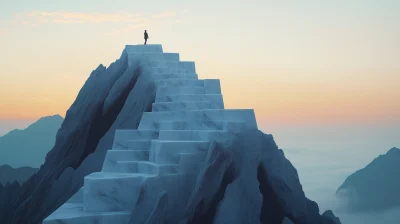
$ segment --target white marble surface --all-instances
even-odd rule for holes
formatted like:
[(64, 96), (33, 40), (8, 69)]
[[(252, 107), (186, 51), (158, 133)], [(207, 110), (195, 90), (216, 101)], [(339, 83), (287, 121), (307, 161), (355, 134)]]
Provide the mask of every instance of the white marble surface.
[(149, 44), (145, 45), (126, 45), (125, 47), (125, 51), (128, 53), (134, 52), (135, 53), (163, 53), (163, 49), (161, 44)]
[(113, 172), (114, 169), (117, 164), (118, 161), (140, 161), (149, 160), (149, 150), (108, 150), (103, 164), (102, 171), (103, 172)]
[(152, 146), (150, 150), (150, 155), (149, 160), (156, 163), (161, 164), (175, 164), (179, 163), (179, 153), (190, 153), (207, 152), (210, 142), (208, 141), (168, 141), (154, 140)]
[(188, 101), (206, 101), (210, 102), (211, 106), (211, 108), (224, 109), (224, 104), (223, 99), (221, 94), (184, 94), (186, 95), (178, 94), (168, 94), (170, 95), (160, 96), (156, 97), (155, 103), (156, 102), (163, 102)]
[(83, 210), (83, 205), (80, 203), (66, 203), (60, 207), (41, 223), (46, 224), (112, 224), (110, 223), (117, 224), (128, 224), (130, 216), (130, 212), (125, 211), (121, 212), (122, 211), (116, 212), (87, 212)]
[(187, 111), (179, 111), (157, 112), (144, 112), (139, 125), (139, 129), (157, 129), (155, 123), (161, 121), (181, 121), (204, 120), (209, 120), (210, 122), (227, 120), (232, 121), (242, 121), (246, 123), (246, 128), (257, 129), (257, 125), (254, 110), (250, 109), (224, 109), (226, 110), (218, 109), (212, 109), (208, 110), (203, 110), (195, 111), (197, 110)]
[(151, 66), (154, 67), (162, 67), (176, 69), (180, 69), (180, 62), (178, 61), (174, 61), (158, 60), (151, 60), (150, 63)]
[(113, 172), (134, 173), (140, 173), (154, 175), (161, 175), (172, 174), (177, 173), (181, 171), (180, 168), (179, 164), (158, 164), (153, 162), (145, 161), (119, 161), (116, 165), (113, 171)]
[(155, 121), (154, 124), (154, 128), (160, 131), (163, 130), (218, 130), (235, 131), (236, 129), (245, 127), (245, 122), (241, 121), (228, 121), (214, 120), (216, 121), (208, 120), (180, 120), (176, 121)]
[(205, 79), (204, 81), (205, 93), (208, 94), (221, 94), (220, 80), (218, 79)]
[(205, 87), (197, 86), (181, 86), (177, 87), (171, 86), (159, 86), (157, 89), (156, 97), (174, 94), (184, 95), (187, 94), (205, 94)]
[(131, 64), (136, 60), (140, 58), (140, 59), (144, 59), (149, 61), (149, 63), (151, 63), (150, 61), (160, 61), (177, 62), (175, 63), (179, 62), (179, 57), (180, 59), (179, 53), (141, 53), (133, 52), (129, 52), (127, 53), (128, 57), (128, 63), (132, 63)]
[(174, 72), (170, 72), (172, 73), (164, 74), (153, 74), (153, 76), (154, 80), (169, 79), (191, 79), (196, 80), (198, 79), (198, 75), (195, 73), (191, 73), (185, 74)]
[(214, 141), (226, 139), (231, 134), (227, 131), (219, 130), (161, 130), (159, 139), (161, 140), (182, 141), (209, 141), (216, 140)]
[(141, 185), (148, 178), (154, 178), (154, 176), (148, 174), (128, 173), (115, 173), (102, 172), (98, 173), (92, 173), (84, 178), (84, 211), (92, 212), (117, 211), (130, 211), (135, 203), (139, 196)]
[(129, 140), (128, 143), (128, 150), (146, 150), (150, 149), (152, 142), (152, 140)]
[(167, 86), (174, 87), (189, 86), (204, 87), (204, 81), (206, 80), (202, 80), (194, 79), (196, 80), (190, 79), (181, 78), (179, 79), (169, 79), (157, 80), (156, 82), (158, 86)]
[(158, 137), (158, 132), (154, 130), (141, 130), (135, 129), (137, 130), (124, 129), (126, 130), (117, 130), (116, 129), (114, 138), (113, 149), (127, 149), (128, 147), (128, 141), (133, 139), (138, 140), (146, 140), (157, 139)]
[(200, 163), (204, 162), (207, 155), (207, 153), (206, 152), (188, 153), (184, 152), (186, 153), (180, 153), (179, 156), (179, 164), (184, 165), (191, 164)]
[(188, 101), (186, 102), (161, 102), (153, 103), (152, 106), (152, 112), (172, 111), (192, 110), (214, 109), (217, 109), (215, 108), (211, 108), (211, 103), (206, 101)]
[(189, 61), (181, 61), (180, 63), (179, 61), (180, 67), (181, 69), (185, 69), (189, 71), (187, 72), (190, 72), (195, 73), (196, 71), (196, 69), (195, 62)]

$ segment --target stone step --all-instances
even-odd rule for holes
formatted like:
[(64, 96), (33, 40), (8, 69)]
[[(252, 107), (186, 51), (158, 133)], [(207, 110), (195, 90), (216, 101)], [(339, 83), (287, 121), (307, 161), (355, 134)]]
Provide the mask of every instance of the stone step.
[(149, 159), (149, 150), (108, 150), (106, 154), (105, 159), (103, 163), (102, 172), (112, 172), (118, 162), (123, 161), (148, 161)]
[(181, 69), (185, 69), (189, 71), (187, 72), (191, 72), (195, 73), (196, 71), (195, 62), (191, 61), (181, 61), (180, 63), (180, 67)]
[(157, 80), (156, 82), (158, 86), (169, 86), (176, 87), (187, 86), (204, 87), (204, 81), (206, 80), (199, 80), (180, 78), (181, 79), (174, 78), (176, 79), (165, 79)]
[(169, 86), (160, 86), (157, 88), (156, 97), (157, 97), (174, 94), (205, 94), (205, 89), (204, 87), (188, 86), (175, 87)]
[(186, 102), (163, 102), (153, 103), (152, 106), (152, 112), (169, 111), (189, 110), (193, 110), (212, 109), (218, 109), (216, 108), (211, 108), (211, 106), (210, 102), (204, 101), (198, 101), (196, 102), (190, 101)]
[(163, 74), (176, 73), (187, 74), (194, 73), (191, 71), (190, 73), (189, 70), (185, 69), (174, 68), (164, 67), (153, 67), (151, 68), (154, 74)]
[(240, 121), (245, 122), (245, 128), (253, 129), (257, 129), (257, 124), (254, 111), (253, 109), (212, 109), (208, 110), (200, 110), (178, 111), (156, 112), (144, 112), (141, 120), (139, 124), (139, 129), (154, 130), (158, 129), (156, 122), (167, 121), (190, 121), (190, 122), (198, 120), (209, 120), (210, 122), (217, 121)]
[[(156, 121), (155, 124), (155, 128), (159, 130), (160, 131), (159, 138), (160, 140), (161, 136), (161, 131), (170, 130), (217, 130), (224, 131), (237, 132), (237, 130), (242, 130), (246, 125), (244, 122), (240, 121), (234, 121), (224, 120), (226, 121), (216, 120), (213, 121), (209, 120), (202, 120), (198, 119), (200, 120), (180, 121)], [(163, 135), (165, 136), (165, 131)]]
[(183, 166), (187, 165), (188, 164), (194, 164), (202, 162), (204, 162), (206, 158), (207, 154), (206, 152), (198, 152), (196, 153), (180, 153), (179, 156), (179, 164)]
[(124, 51), (127, 53), (163, 53), (163, 50), (162, 45), (158, 44), (149, 44), (145, 45), (126, 45)]
[(143, 53), (128, 52), (128, 57), (129, 59), (133, 59), (137, 58), (146, 59), (149, 61), (156, 60), (160, 61), (179, 62), (180, 58), (179, 53), (151, 53), (147, 52)]
[[(221, 89), (219, 84), (219, 80), (209, 80), (205, 79), (207, 80), (203, 80), (204, 85), (202, 86), (168, 86), (170, 85), (162, 86), (158, 86), (157, 93), (158, 93), (162, 95), (181, 94), (221, 94)], [(183, 90), (188, 89), (199, 89), (199, 91), (198, 92), (184, 91), (178, 91), (181, 89)]]
[(178, 164), (180, 159), (180, 153), (190, 153), (207, 152), (210, 142), (208, 141), (164, 141), (154, 140), (152, 146), (150, 150), (150, 156), (149, 161), (154, 162), (158, 164)]
[(155, 192), (161, 192), (164, 190), (173, 192), (175, 187), (174, 183), (179, 183), (184, 176), (181, 174), (172, 174), (159, 176), (147, 174), (133, 173), (121, 173), (100, 172), (96, 173), (92, 173), (84, 178), (84, 197), (83, 210), (87, 212), (123, 211), (127, 211), (131, 212), (139, 197), (143, 189), (150, 189)]
[(158, 131), (152, 130), (148, 130), (128, 129), (121, 129), (115, 131), (115, 135), (113, 145), (113, 149), (127, 149), (128, 147), (128, 141), (131, 140), (147, 140), (158, 139)]
[(198, 75), (195, 73), (188, 73), (190, 74), (182, 73), (170, 73), (166, 74), (153, 74), (154, 80), (174, 79), (191, 79), (196, 80), (198, 79)]
[(228, 138), (230, 134), (230, 132), (221, 130), (163, 130), (161, 131), (160, 132), (160, 136), (159, 140), (180, 141), (210, 141), (215, 140), (220, 141), (224, 140)]
[(189, 72), (195, 73), (196, 72), (195, 68), (195, 64), (194, 62), (180, 61), (175, 61), (157, 60), (151, 60), (150, 62), (150, 66), (155, 67), (161, 67), (173, 69), (184, 69), (188, 71)]
[(131, 211), (117, 211), (95, 212), (88, 212), (83, 210), (83, 203), (65, 203), (44, 220), (43, 220), (42, 224), (108, 224), (112, 223), (121, 224), (128, 224), (131, 215)]
[(151, 146), (152, 142), (152, 140), (128, 140), (128, 150), (149, 150)]
[(114, 169), (109, 172), (113, 172), (132, 173), (138, 173), (156, 175), (160, 175), (173, 174), (181, 172), (179, 164), (157, 164), (153, 162), (145, 161), (121, 161), (119, 162), (118, 162)]
[(210, 105), (211, 108), (224, 109), (224, 107), (223, 98), (221, 94), (187, 94), (183, 95), (179, 94), (172, 94), (168, 95), (162, 96), (157, 96), (155, 102), (164, 102), (189, 101), (206, 101), (210, 102), (211, 106)]

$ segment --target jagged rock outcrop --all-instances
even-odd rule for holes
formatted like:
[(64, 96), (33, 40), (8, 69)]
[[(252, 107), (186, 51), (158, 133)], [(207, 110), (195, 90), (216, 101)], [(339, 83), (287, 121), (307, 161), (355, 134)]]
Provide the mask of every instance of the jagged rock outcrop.
[[(277, 147), (271, 135), (266, 135), (257, 130), (247, 130), (233, 137), (229, 144), (216, 144), (214, 149), (209, 151), (212, 156), (205, 162), (204, 171), (199, 174), (197, 184), (192, 193), (191, 199), (196, 197), (196, 200), (190, 200), (187, 209), (188, 223), (233, 223), (290, 223), (289, 221), (296, 223), (341, 223), (332, 221), (321, 216), (317, 204), (309, 200), (305, 196), (298, 178), (297, 171), (285, 157), (283, 151)], [(213, 177), (213, 181), (203, 181)], [(223, 174), (216, 178), (215, 174)], [(218, 184), (208, 184), (209, 182)]]
[(399, 172), (400, 168), (400, 149), (396, 148), (391, 148), (385, 155), (381, 155), (375, 159), (363, 169), (357, 171), (349, 176), (339, 188), (335, 194), (345, 202), (348, 210), (353, 211), (380, 211), (400, 206), (400, 196), (399, 192), (400, 186)]
[(39, 168), (44, 162), (46, 154), (51, 150), (55, 143), (56, 134), (64, 119), (59, 115), (54, 115), (43, 117), (27, 127), (26, 129), (20, 130), (17, 129), (10, 132), (5, 135), (0, 137), (0, 165), (8, 165), (14, 168), (23, 167)]
[[(38, 171), (38, 169), (37, 168), (25, 167), (13, 168), (7, 165), (2, 165), (4, 166), (0, 166), (0, 184), (12, 183), (12, 182), (16, 181), (20, 184), (24, 183), (27, 179), (29, 179), (32, 175)], [(0, 186), (0, 192), (1, 190), (1, 186)]]
[(93, 172), (100, 171), (106, 151), (112, 147), (113, 136), (116, 129), (136, 128), (143, 112), (150, 110), (155, 98), (155, 87), (145, 66), (133, 65), (129, 67), (125, 51), (118, 60), (107, 68), (101, 65), (93, 71), (79, 93), (75, 101), (67, 112), (65, 119), (57, 133), (55, 145), (51, 151), (47, 154), (45, 162), (37, 173), (21, 186), (11, 185), (4, 186), (0, 193), (0, 217), (1, 223), (14, 224), (38, 224), (72, 196), (83, 185), (83, 177)]

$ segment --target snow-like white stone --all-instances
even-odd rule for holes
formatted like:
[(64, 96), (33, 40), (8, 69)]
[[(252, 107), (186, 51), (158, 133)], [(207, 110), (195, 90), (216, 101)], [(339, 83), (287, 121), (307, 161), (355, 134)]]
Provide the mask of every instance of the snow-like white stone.
[(158, 44), (149, 44), (147, 45), (126, 45), (125, 50), (125, 52), (130, 53), (163, 53), (163, 50), (162, 45)]
[(204, 120), (208, 120), (212, 122), (216, 120), (226, 120), (241, 121), (245, 122), (247, 128), (253, 129), (257, 129), (257, 125), (255, 117), (254, 110), (250, 109), (228, 109), (224, 110), (218, 109), (212, 109), (210, 110), (203, 110), (195, 111), (197, 110), (187, 111), (179, 111), (157, 112), (147, 112), (143, 113), (142, 119), (139, 125), (139, 129), (149, 129), (151, 130), (156, 128), (155, 123), (161, 121), (181, 121)]
[(176, 87), (187, 86), (191, 86), (204, 87), (204, 81), (206, 80), (199, 80), (187, 79), (181, 78), (183, 79), (169, 79), (157, 80), (156, 83), (160, 86), (169, 86)]
[(157, 92), (156, 97), (157, 97), (174, 94), (178, 94), (182, 95), (189, 94), (205, 94), (205, 87), (189, 86), (172, 87), (170, 86), (159, 86), (157, 90)]
[(63, 205), (43, 221), (43, 224), (108, 224), (112, 223), (119, 224), (128, 224), (130, 216), (130, 212), (124, 211), (120, 211), (94, 212), (90, 212), (84, 211), (82, 203), (66, 203)]
[(191, 73), (195, 73), (196, 71), (195, 62), (187, 61), (181, 61), (180, 64), (180, 68), (183, 69), (184, 69)]
[(192, 79), (196, 80), (198, 79), (198, 75), (195, 73), (187, 73), (189, 74), (184, 73), (170, 72), (172, 73), (164, 74), (153, 74), (154, 79), (157, 80), (161, 80), (173, 78), (176, 79)]
[(205, 79), (204, 81), (205, 93), (208, 94), (221, 94), (220, 80), (216, 79)]
[(136, 58), (140, 57), (141, 58), (146, 59), (149, 61), (164, 61), (179, 62), (179, 58), (180, 59), (179, 53), (157, 53), (145, 52), (141, 53), (135, 52), (126, 52), (127, 56), (133, 60)]
[(128, 148), (128, 141), (133, 139), (140, 140), (147, 140), (158, 139), (158, 131), (152, 130), (136, 130), (123, 129), (119, 130), (116, 130), (114, 140), (113, 149), (117, 149), (119, 148), (124, 149)]
[(178, 164), (158, 164), (153, 162), (145, 161), (119, 161), (114, 168), (110, 172), (136, 173), (138, 173), (156, 175), (160, 175), (173, 174), (181, 172), (180, 165)]
[(182, 182), (185, 177), (181, 174), (156, 175), (133, 173), (93, 173), (86, 177), (85, 176), (84, 191), (84, 202), (83, 207), (84, 211), (91, 212), (120, 211), (131, 211), (138, 200), (142, 192), (146, 189), (150, 189), (154, 192), (161, 192), (163, 189), (168, 190), (176, 183)]
[(217, 130), (160, 130), (160, 134), (159, 139), (161, 140), (182, 141), (210, 141), (214, 140), (214, 141), (227, 139), (226, 138), (231, 134), (227, 131)]
[(152, 140), (129, 140), (128, 143), (128, 150), (146, 150), (150, 149), (152, 142)]
[(242, 129), (245, 127), (245, 123), (242, 121), (233, 121), (225, 120), (227, 121), (215, 120), (180, 120), (178, 121), (156, 121), (155, 123), (155, 127), (159, 130), (214, 130), (231, 130), (233, 131), (240, 128)]
[(118, 161), (140, 161), (149, 160), (149, 150), (108, 150), (103, 164), (102, 171), (103, 172), (112, 172)]
[(101, 173), (92, 173), (84, 178), (84, 211), (93, 212), (118, 211), (128, 211), (132, 208), (139, 196), (141, 184), (148, 178), (154, 177), (154, 175), (134, 173)]
[(150, 150), (150, 155), (149, 160), (156, 163), (161, 164), (175, 164), (179, 163), (180, 153), (192, 153), (205, 152), (208, 150), (210, 142), (208, 141), (166, 141), (154, 140), (152, 146)]
[(170, 95), (156, 97), (156, 102), (163, 102), (188, 101), (206, 101), (210, 102), (212, 108), (224, 109), (224, 104), (223, 99), (221, 94), (187, 94), (183, 95), (179, 94), (168, 94)]
[(189, 101), (185, 102), (161, 102), (153, 103), (152, 107), (152, 111), (154, 112), (171, 111), (193, 110), (212, 109), (219, 109), (217, 108), (211, 108), (211, 103), (206, 101)]

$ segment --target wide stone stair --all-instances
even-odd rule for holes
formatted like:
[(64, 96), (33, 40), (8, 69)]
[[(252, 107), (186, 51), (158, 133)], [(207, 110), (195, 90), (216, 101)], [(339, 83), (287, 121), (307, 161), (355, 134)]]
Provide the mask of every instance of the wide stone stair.
[[(93, 173), (84, 178), (84, 186), (66, 203), (42, 222), (46, 224), (62, 223), (67, 224), (104, 224), (108, 223), (119, 224), (127, 224), (131, 213), (142, 194), (143, 189), (151, 190), (155, 195), (165, 190), (172, 195), (180, 193), (174, 188), (174, 184), (191, 180), (188, 176), (196, 175), (203, 164), (212, 141), (222, 141), (227, 138), (230, 132), (237, 132), (245, 128), (257, 128), (254, 111), (250, 109), (225, 109), (219, 80), (215, 79), (198, 80), (194, 62), (182, 62), (178, 53), (163, 53), (162, 45), (128, 45), (124, 51), (128, 56), (130, 66), (138, 60), (145, 60), (151, 65), (152, 75), (157, 85), (156, 99), (152, 106), (152, 112), (144, 112), (137, 130), (116, 130), (113, 147), (107, 151), (101, 172)], [(169, 206), (183, 206), (174, 200), (169, 200)]]

